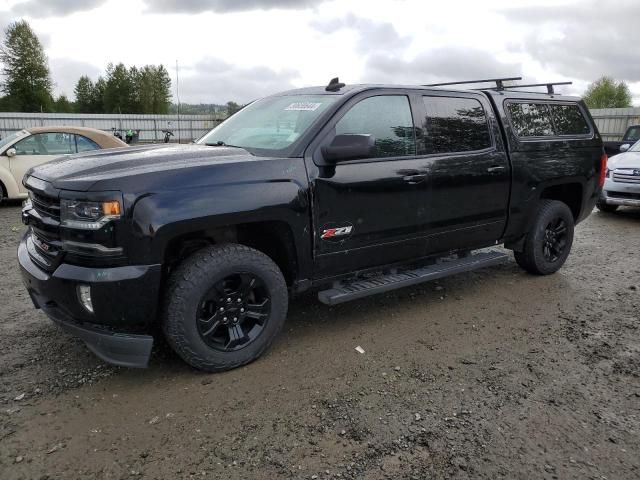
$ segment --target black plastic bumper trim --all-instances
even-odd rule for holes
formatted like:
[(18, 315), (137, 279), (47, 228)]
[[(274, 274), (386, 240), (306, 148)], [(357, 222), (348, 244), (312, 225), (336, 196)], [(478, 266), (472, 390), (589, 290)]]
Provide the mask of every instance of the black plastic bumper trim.
[[(130, 334), (111, 332), (89, 326), (85, 324), (78, 324), (65, 318), (63, 313), (55, 308), (41, 306), (44, 313), (53, 321), (65, 330), (81, 339), (94, 354), (104, 361), (114, 365), (133, 368), (147, 368), (153, 344), (153, 337), (148, 335)], [(33, 303), (38, 303), (36, 298)]]

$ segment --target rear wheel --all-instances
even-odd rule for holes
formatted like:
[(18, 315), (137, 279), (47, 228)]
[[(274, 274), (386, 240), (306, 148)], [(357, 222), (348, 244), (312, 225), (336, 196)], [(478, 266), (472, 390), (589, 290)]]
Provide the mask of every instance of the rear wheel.
[(282, 273), (274, 262), (265, 254), (242, 245), (229, 244), (208, 247), (197, 252), (182, 263), (170, 277), (164, 314), (163, 328), (168, 342), (185, 361), (196, 368), (208, 371), (224, 371), (246, 364), (259, 357), (271, 344), (283, 326), (286, 317), (288, 304), (288, 291)]
[(533, 226), (526, 236), (523, 251), (514, 253), (516, 261), (522, 268), (531, 273), (542, 275), (553, 274), (563, 266), (570, 252), (574, 235), (574, 219), (571, 211), (565, 203), (553, 200), (541, 201), (534, 220)]
[(606, 213), (611, 213), (615, 212), (618, 208), (618, 205), (611, 205), (607, 204), (603, 201), (598, 201), (596, 205), (599, 210)]

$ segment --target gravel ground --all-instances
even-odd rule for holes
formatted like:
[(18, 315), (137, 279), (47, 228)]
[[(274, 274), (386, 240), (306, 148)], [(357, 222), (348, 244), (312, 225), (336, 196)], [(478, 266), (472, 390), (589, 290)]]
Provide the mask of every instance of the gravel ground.
[(19, 206), (0, 206), (0, 388), (0, 479), (136, 478), (305, 479), (549, 478), (638, 479), (640, 470), (640, 210), (624, 209), (613, 215), (595, 213), (577, 229), (575, 248), (564, 269), (550, 277), (535, 277), (520, 271), (515, 262), (331, 308), (320, 305), (311, 294), (293, 301), (286, 330), (266, 357), (244, 368), (221, 374), (202, 374), (183, 365), (166, 347), (158, 346), (148, 370), (128, 370), (107, 366), (90, 354), (82, 343), (60, 331), (32, 306), (19, 278), (14, 252), (23, 229), (19, 221)]

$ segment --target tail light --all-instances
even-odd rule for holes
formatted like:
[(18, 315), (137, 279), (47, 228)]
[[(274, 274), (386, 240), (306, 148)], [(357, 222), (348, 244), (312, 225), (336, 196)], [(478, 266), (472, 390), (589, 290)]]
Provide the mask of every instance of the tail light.
[(606, 153), (603, 153), (600, 159), (600, 165), (599, 181), (598, 183), (600, 189), (604, 186), (607, 168), (608, 157)]

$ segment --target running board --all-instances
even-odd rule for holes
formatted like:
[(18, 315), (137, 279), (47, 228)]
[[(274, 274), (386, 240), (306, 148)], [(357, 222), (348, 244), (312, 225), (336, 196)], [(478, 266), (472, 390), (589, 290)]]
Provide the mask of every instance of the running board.
[(509, 258), (507, 254), (494, 251), (489, 251), (458, 258), (411, 270), (407, 270), (400, 273), (383, 274), (379, 276), (355, 281), (348, 283), (341, 283), (330, 289), (318, 292), (318, 298), (323, 304), (334, 305), (380, 293), (386, 292), (400, 288), (438, 279), (459, 273), (466, 272), (502, 263)]

